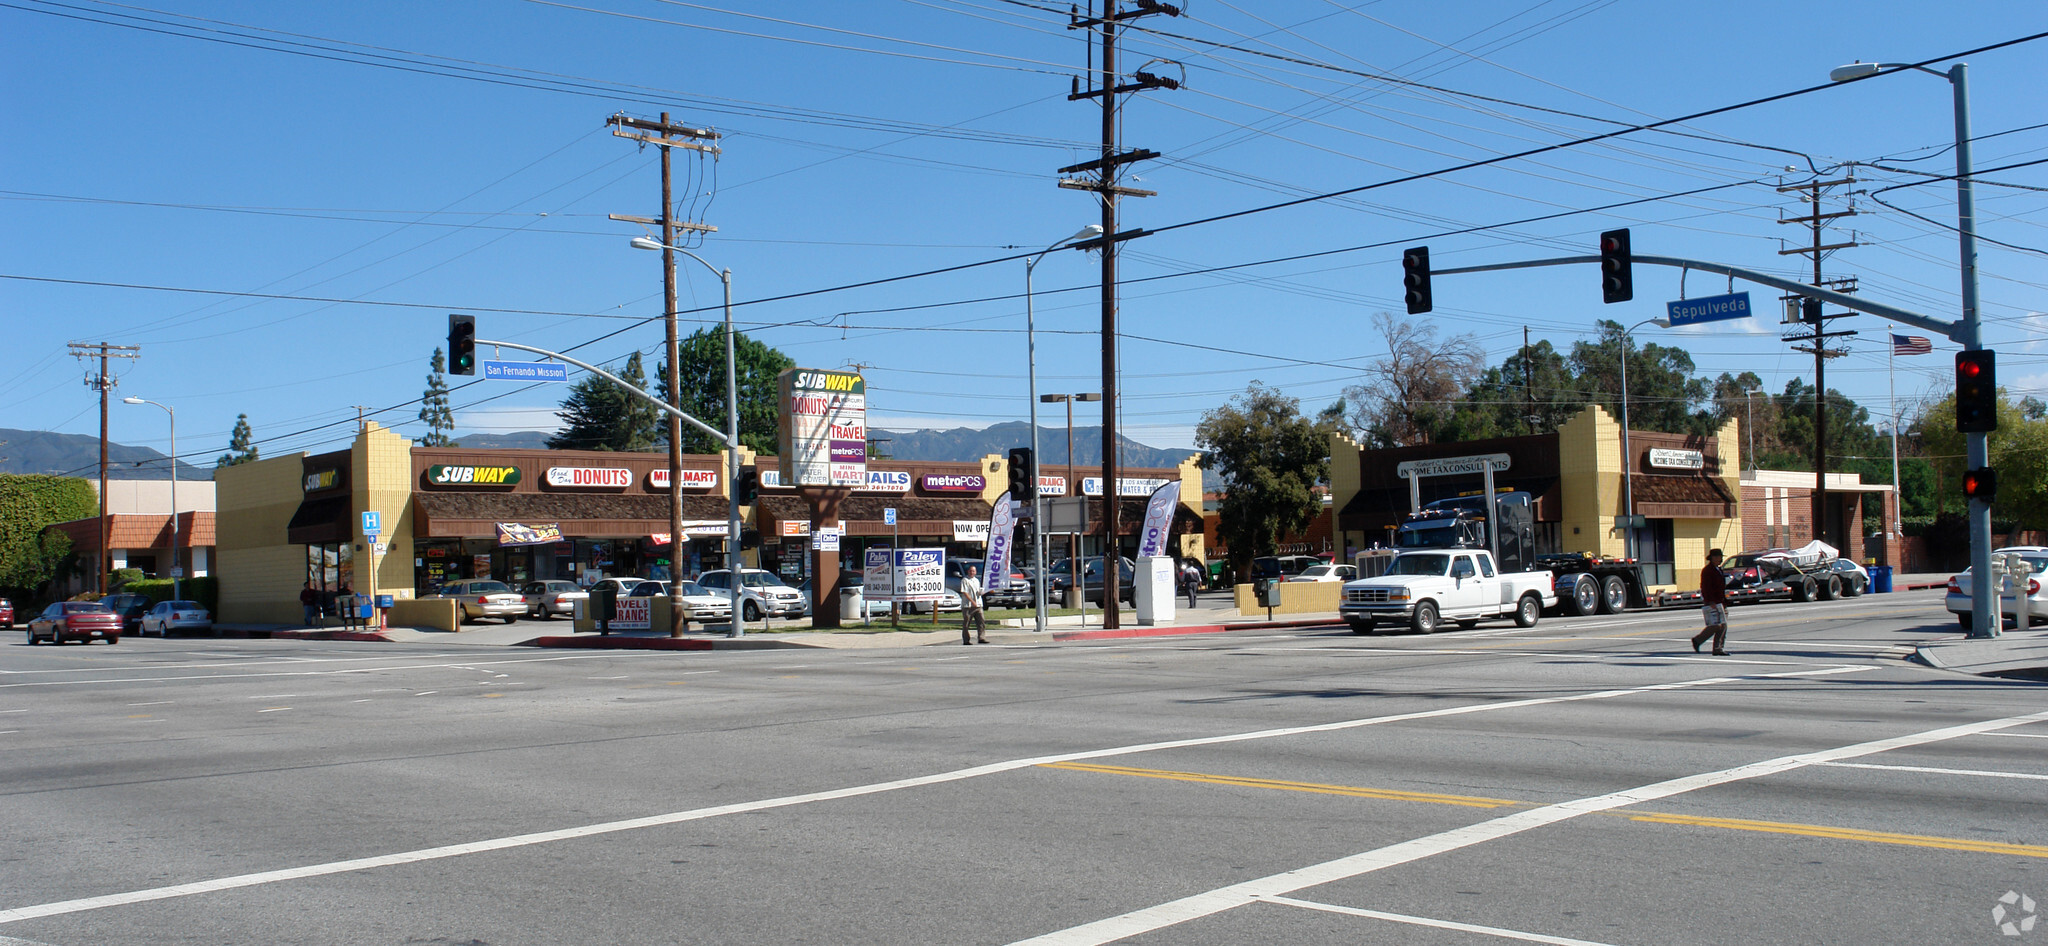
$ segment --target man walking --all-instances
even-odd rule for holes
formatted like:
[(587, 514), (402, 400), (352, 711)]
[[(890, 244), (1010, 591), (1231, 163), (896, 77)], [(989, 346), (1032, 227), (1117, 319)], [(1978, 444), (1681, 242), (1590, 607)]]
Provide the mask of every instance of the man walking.
[(1705, 641), (1712, 638), (1712, 655), (1726, 657), (1725, 642), (1727, 627), (1727, 604), (1725, 576), (1721, 570), (1722, 549), (1709, 549), (1700, 580), (1704, 629), (1691, 640), (1693, 651), (1698, 652)]
[(1192, 558), (1184, 560), (1181, 570), (1181, 580), (1188, 602), (1188, 608), (1193, 609), (1198, 606), (1198, 594), (1201, 582), (1201, 570)]
[[(982, 604), (982, 588), (977, 578), (977, 568), (969, 565), (959, 583), (958, 591), (962, 604), (962, 644), (969, 645), (976, 643), (987, 644)], [(970, 638), (968, 630), (970, 620), (975, 628), (975, 636)]]

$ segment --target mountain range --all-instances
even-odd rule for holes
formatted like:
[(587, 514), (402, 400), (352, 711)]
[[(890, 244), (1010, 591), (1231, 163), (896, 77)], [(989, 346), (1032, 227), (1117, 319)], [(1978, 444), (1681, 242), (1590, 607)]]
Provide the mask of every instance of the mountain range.
[[(973, 462), (989, 455), (1005, 455), (1010, 448), (1029, 445), (1029, 424), (1010, 422), (979, 429), (917, 430), (869, 429), (880, 457), (900, 460)], [(99, 440), (94, 436), (0, 428), (0, 474), (53, 474), (93, 478), (97, 475)], [(108, 442), (108, 479), (167, 479), (169, 458), (155, 449)], [(1137, 468), (1172, 468), (1195, 452), (1190, 450), (1161, 450), (1120, 436), (1122, 465)], [(535, 430), (500, 434), (471, 434), (455, 439), (459, 446), (483, 449), (545, 449), (549, 434)], [(1041, 467), (1051, 474), (1068, 464), (1066, 427), (1040, 427)], [(1100, 427), (1076, 427), (1073, 432), (1076, 466), (1099, 467), (1101, 460)], [(178, 478), (195, 481), (212, 479), (213, 467), (180, 460)]]

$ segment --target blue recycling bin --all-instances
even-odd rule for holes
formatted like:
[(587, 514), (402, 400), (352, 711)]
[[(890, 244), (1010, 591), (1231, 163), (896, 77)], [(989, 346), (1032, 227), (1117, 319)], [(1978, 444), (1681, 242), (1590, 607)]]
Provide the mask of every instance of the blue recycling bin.
[(1893, 589), (1893, 567), (1886, 565), (1873, 565), (1868, 567), (1871, 578), (1871, 593), (1891, 593)]

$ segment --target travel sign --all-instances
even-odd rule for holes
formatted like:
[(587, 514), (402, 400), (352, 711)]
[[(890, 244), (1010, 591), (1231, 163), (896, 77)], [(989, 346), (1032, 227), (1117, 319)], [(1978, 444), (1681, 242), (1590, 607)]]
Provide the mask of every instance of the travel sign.
[(1667, 302), (1667, 318), (1672, 327), (1719, 321), (1749, 318), (1752, 312), (1748, 292), (1736, 293)]

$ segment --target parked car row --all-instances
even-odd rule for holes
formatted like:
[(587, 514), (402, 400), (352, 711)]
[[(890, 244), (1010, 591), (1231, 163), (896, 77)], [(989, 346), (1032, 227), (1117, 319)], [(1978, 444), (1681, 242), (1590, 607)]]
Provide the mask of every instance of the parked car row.
[[(2024, 599), (2017, 600), (2008, 592), (2001, 594), (1997, 608), (2002, 620), (2009, 617), (2019, 627), (2048, 623), (2048, 546), (2015, 546), (1993, 550), (1994, 555), (2016, 553), (2031, 571), (2024, 583)], [(1947, 586), (1944, 607), (1955, 615), (1961, 628), (1966, 631), (1971, 630), (1973, 623), (1972, 606), (1975, 574), (1973, 568), (1952, 577)]]

